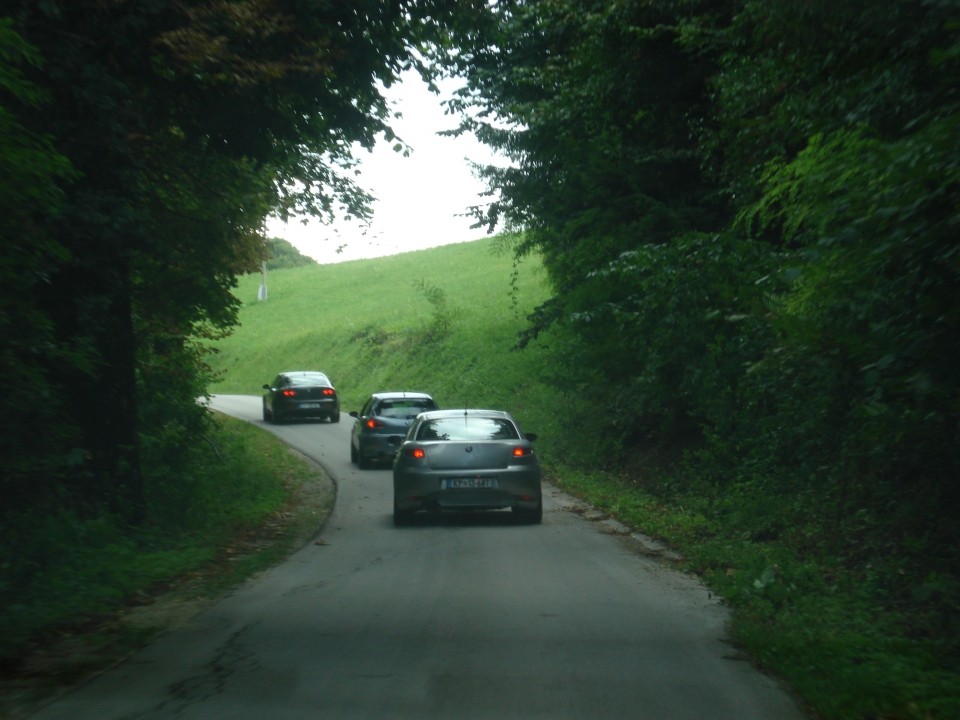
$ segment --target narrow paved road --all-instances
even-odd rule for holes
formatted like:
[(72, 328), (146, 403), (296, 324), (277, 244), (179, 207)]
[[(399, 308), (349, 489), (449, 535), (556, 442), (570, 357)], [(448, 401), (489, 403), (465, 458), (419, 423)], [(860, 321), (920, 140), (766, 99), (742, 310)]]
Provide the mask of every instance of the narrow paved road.
[[(574, 501), (552, 488), (546, 488), (542, 526), (515, 525), (502, 513), (421, 522), (396, 530), (391, 521), (391, 477), (388, 469), (360, 471), (348, 461), (351, 420), (344, 411), (342, 423), (263, 426), (324, 465), (338, 484), (338, 502), (323, 532), (324, 544), (312, 544), (113, 670), (38, 713), (37, 719), (155, 720), (252, 720), (505, 719), (794, 720), (803, 716), (778, 685), (741, 660), (723, 639), (726, 614), (697, 582), (629, 549), (626, 543), (572, 510)], [(212, 407), (261, 425), (259, 397), (218, 396)]]

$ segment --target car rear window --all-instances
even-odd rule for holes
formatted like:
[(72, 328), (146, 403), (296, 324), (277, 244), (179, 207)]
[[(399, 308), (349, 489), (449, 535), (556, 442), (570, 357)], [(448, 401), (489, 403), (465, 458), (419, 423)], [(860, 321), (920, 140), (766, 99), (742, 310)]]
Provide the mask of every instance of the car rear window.
[(289, 380), (292, 385), (299, 386), (324, 385), (330, 385), (329, 380), (326, 375), (319, 373), (306, 373), (290, 376)]
[(497, 418), (473, 417), (443, 418), (424, 422), (418, 430), (416, 439), (422, 441), (474, 441), (507, 440), (519, 439), (519, 435), (515, 426), (508, 420)]
[(426, 399), (408, 400), (386, 401), (382, 402), (377, 410), (377, 414), (387, 417), (408, 417), (413, 416), (425, 411), (438, 409), (435, 403)]

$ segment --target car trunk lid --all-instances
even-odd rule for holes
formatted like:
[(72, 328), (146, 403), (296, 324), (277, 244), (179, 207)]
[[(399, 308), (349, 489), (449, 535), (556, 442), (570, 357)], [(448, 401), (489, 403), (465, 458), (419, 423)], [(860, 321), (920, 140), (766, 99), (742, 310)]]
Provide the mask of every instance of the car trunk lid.
[(440, 442), (431, 444), (426, 454), (430, 467), (437, 470), (460, 470), (505, 468), (509, 466), (512, 455), (512, 447), (500, 442)]

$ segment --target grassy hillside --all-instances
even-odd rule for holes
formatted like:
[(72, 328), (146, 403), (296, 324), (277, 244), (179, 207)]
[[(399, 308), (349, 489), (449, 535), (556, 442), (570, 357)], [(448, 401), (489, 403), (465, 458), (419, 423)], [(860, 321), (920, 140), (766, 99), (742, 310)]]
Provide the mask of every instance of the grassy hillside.
[(556, 422), (545, 399), (550, 392), (543, 379), (545, 349), (537, 347), (518, 352), (512, 348), (528, 314), (547, 296), (545, 274), (537, 259), (527, 259), (515, 268), (512, 253), (501, 239), (486, 239), (375, 259), (280, 270), (268, 274), (268, 301), (257, 302), (260, 275), (243, 277), (235, 294), (244, 302), (238, 332), (218, 344), (219, 353), (211, 364), (223, 373), (221, 381), (210, 389), (213, 393), (254, 394), (280, 370), (320, 369), (329, 375), (340, 393), (343, 411), (358, 409), (370, 391), (401, 389), (430, 392), (442, 406), (484, 406), (511, 410), (526, 429), (544, 436), (543, 452), (548, 452)]

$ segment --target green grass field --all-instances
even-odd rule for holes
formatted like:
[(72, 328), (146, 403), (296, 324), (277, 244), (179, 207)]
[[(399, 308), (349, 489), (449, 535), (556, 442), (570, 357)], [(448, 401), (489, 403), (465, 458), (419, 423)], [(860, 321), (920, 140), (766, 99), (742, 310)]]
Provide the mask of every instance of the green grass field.
[[(260, 395), (262, 386), (281, 370), (314, 369), (327, 373), (339, 391), (343, 413), (358, 408), (369, 393), (384, 390), (412, 390), (430, 393), (442, 407), (479, 406), (510, 410), (527, 430), (550, 438), (557, 426), (546, 399), (551, 390), (543, 380), (544, 349), (512, 350), (527, 315), (547, 297), (545, 273), (537, 258), (527, 258), (514, 270), (513, 254), (501, 239), (487, 239), (374, 259), (280, 270), (267, 274), (268, 298), (264, 303), (257, 300), (260, 275), (243, 277), (235, 293), (244, 303), (238, 332), (218, 344), (219, 352), (211, 364), (223, 377), (210, 391), (214, 393)], [(549, 439), (542, 450), (549, 452)]]

